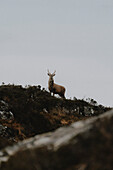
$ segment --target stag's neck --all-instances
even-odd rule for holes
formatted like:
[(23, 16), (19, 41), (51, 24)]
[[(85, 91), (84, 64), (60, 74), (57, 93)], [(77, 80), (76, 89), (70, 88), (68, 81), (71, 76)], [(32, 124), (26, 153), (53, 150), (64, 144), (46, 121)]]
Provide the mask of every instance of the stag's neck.
[(53, 79), (49, 79), (48, 83), (49, 89), (50, 90), (52, 90), (53, 89), (54, 81)]

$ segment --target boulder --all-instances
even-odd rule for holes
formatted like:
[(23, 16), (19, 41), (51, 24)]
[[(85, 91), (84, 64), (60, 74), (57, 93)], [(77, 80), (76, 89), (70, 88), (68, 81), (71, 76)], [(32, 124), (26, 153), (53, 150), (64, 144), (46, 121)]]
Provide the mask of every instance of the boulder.
[(7, 147), (0, 151), (0, 170), (26, 170), (24, 169), (31, 170), (71, 170), (113, 170), (113, 109), (112, 111), (107, 112), (102, 115), (85, 120), (74, 123), (67, 127), (63, 127), (56, 130), (56, 131), (36, 136), (27, 140), (25, 140), (13, 146)]

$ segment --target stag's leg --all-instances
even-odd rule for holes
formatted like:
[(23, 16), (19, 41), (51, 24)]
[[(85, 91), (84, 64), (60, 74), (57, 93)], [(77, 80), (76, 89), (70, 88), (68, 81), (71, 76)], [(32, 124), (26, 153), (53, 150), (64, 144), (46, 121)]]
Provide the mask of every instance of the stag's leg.
[(63, 94), (62, 98), (65, 99), (65, 96)]
[(60, 97), (62, 97), (62, 99), (66, 99), (65, 98), (64, 94), (60, 94)]

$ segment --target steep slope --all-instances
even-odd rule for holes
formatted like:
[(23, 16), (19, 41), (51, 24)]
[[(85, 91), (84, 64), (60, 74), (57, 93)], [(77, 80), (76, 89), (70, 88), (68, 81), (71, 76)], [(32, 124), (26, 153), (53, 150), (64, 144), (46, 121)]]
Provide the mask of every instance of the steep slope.
[(4, 85), (0, 86), (0, 142), (0, 147), (2, 148), (6, 146), (7, 145), (12, 144), (19, 141), (36, 135), (39, 134), (47, 132), (52, 131), (62, 126), (66, 126), (72, 123), (77, 121), (86, 119), (92, 116), (95, 116), (103, 113), (108, 110), (110, 110), (110, 108), (104, 108), (106, 107), (96, 105), (95, 102), (88, 103), (88, 102), (81, 100), (64, 100), (60, 98), (53, 97), (44, 89), (42, 89), (42, 91), (40, 86), (30, 86), (23, 88), (22, 86), (8, 85)]

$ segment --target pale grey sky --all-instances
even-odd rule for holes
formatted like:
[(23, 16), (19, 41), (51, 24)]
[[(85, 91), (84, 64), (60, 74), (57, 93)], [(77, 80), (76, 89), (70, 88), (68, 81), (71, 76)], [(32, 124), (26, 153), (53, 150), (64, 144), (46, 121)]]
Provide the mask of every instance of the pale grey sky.
[(47, 86), (48, 77), (46, 72), (49, 68), (51, 72), (56, 70), (55, 82), (64, 85), (66, 88), (66, 96), (69, 98), (74, 96), (78, 98), (94, 98), (98, 103), (109, 106), (113, 106), (113, 95), (112, 91), (113, 87), (113, 31), (113, 0), (15, 0), (0, 0), (0, 67), (1, 68), (0, 75), (0, 82), (20, 84), (24, 85), (28, 84), (35, 85), (39, 84), (46, 88)]

